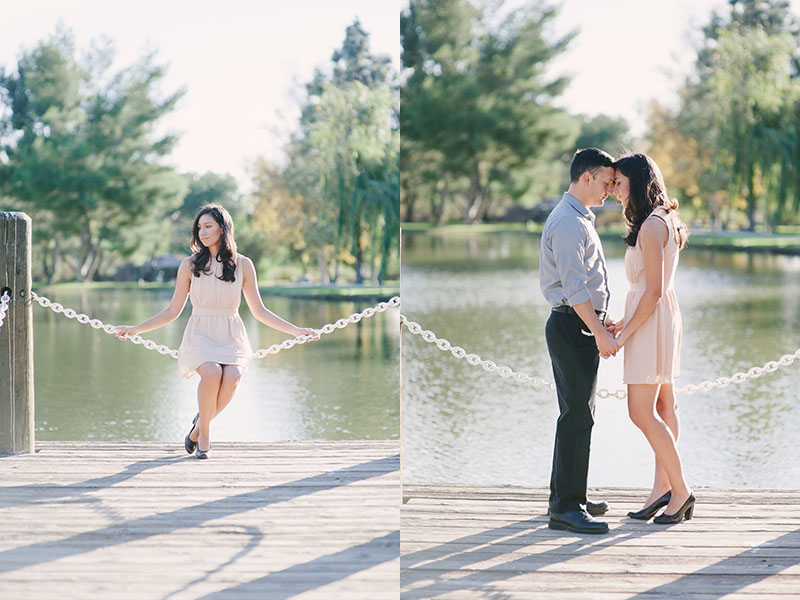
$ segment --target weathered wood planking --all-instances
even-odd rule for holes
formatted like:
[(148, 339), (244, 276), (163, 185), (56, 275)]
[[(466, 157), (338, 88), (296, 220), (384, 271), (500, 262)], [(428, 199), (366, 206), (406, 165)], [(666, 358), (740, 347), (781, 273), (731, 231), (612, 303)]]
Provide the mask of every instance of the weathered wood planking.
[(640, 508), (648, 490), (624, 488), (596, 488), (589, 497), (608, 500), (612, 508), (604, 517), (612, 528), (608, 535), (578, 535), (547, 528), (547, 488), (445, 484), (407, 484), (403, 486), (403, 507), (401, 511), (401, 587), (403, 600), (442, 598), (453, 600), (484, 598), (508, 600), (548, 599), (571, 600), (663, 600), (677, 598), (704, 600), (731, 599), (800, 599), (800, 489), (696, 489), (697, 503), (694, 519), (669, 527), (627, 518), (626, 512)]
[(350, 442), (214, 443), (210, 461), (200, 461), (186, 454), (180, 444), (130, 443), (38, 442), (36, 454), (0, 457), (0, 598), (33, 599), (139, 598), (144, 599), (216, 598), (220, 599), (309, 598), (397, 599), (399, 586), (399, 544), (400, 466), (398, 442)]

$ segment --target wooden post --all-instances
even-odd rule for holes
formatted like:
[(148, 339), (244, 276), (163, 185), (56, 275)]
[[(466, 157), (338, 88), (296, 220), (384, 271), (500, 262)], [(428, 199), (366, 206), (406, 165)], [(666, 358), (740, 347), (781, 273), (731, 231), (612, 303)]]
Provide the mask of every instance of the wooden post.
[(2, 290), (9, 290), (11, 299), (3, 326), (0, 330), (0, 454), (34, 452), (34, 393), (31, 259), (32, 222), (27, 214), (16, 212), (0, 212), (0, 297)]

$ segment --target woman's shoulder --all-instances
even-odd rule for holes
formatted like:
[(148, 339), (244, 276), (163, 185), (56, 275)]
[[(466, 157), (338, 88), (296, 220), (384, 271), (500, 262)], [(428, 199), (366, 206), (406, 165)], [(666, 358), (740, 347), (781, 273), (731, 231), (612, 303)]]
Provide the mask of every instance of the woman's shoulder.
[(181, 260), (181, 262), (179, 266), (179, 270), (182, 269), (192, 268), (194, 265), (194, 261), (195, 255), (189, 255)]
[(659, 213), (654, 210), (644, 221), (641, 226), (639, 233), (639, 237), (652, 238), (661, 240), (665, 240), (669, 232), (668, 215)]
[(240, 253), (236, 253), (236, 263), (237, 267), (241, 266), (243, 268), (247, 269), (248, 271), (254, 268), (252, 260), (248, 257)]

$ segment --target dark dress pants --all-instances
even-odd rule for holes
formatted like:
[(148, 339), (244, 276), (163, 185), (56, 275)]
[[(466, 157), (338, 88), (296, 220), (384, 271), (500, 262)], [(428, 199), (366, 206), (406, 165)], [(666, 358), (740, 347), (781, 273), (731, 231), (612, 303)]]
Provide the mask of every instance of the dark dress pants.
[(591, 432), (593, 426), (599, 352), (594, 337), (583, 334), (581, 330), (589, 331), (579, 316), (552, 311), (545, 328), (546, 340), (552, 364), (560, 412), (557, 424), (550, 487), (550, 497), (553, 512), (560, 513), (577, 509), (586, 502), (586, 498)]

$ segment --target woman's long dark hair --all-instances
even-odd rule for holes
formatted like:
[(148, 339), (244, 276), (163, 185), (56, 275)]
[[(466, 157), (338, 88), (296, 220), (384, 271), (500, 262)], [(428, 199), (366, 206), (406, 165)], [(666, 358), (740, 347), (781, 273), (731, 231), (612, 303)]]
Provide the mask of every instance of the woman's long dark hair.
[(615, 168), (629, 179), (629, 198), (624, 214), (628, 230), (623, 239), (625, 244), (632, 247), (636, 245), (640, 229), (646, 218), (657, 208), (661, 208), (668, 212), (675, 211), (674, 220), (679, 248), (683, 248), (689, 235), (686, 225), (681, 220), (677, 212), (678, 204), (677, 200), (670, 198), (660, 170), (655, 162), (649, 156), (639, 153), (625, 155), (616, 162)]
[(220, 226), (222, 230), (218, 253), (216, 260), (223, 264), (222, 273), (219, 279), (229, 282), (235, 281), (236, 256), (237, 249), (234, 237), (234, 227), (230, 214), (219, 204), (208, 204), (201, 207), (194, 220), (192, 228), (192, 236), (190, 247), (193, 252), (193, 273), (195, 277), (199, 277), (201, 272), (207, 274), (211, 273), (209, 262), (211, 258), (209, 249), (203, 245), (199, 238), (199, 219), (204, 215), (210, 215)]

